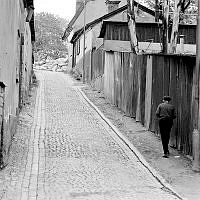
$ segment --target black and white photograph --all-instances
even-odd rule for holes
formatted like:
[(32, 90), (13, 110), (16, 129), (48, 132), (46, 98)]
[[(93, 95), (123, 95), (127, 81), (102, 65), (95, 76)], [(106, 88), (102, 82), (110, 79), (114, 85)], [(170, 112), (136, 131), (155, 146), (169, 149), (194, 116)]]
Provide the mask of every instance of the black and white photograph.
[(200, 200), (200, 0), (0, 0), (0, 200)]

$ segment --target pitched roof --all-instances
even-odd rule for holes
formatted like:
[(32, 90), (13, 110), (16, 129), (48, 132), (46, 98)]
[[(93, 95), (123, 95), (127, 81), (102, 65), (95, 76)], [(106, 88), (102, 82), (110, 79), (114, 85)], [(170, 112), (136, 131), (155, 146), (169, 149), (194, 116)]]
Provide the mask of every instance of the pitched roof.
[(68, 37), (73, 29), (73, 27), (72, 27), (75, 22), (83, 10), (84, 8), (84, 4), (82, 3), (78, 10), (76, 12), (74, 16), (70, 22), (69, 23), (66, 29), (65, 30), (65, 31), (62, 38), (63, 40)]
[[(87, 24), (86, 23), (85, 30), (86, 30), (90, 27), (91, 27), (115, 15), (125, 10), (127, 10), (127, 5), (124, 6), (117, 9), (112, 12), (105, 15)], [(135, 1), (134, 0), (134, 4), (136, 7), (137, 5), (139, 9), (153, 16), (155, 16), (155, 12), (144, 6), (140, 4)], [(82, 28), (80, 29), (74, 33), (74, 34), (70, 42), (73, 43), (82, 33), (83, 35), (84, 29), (85, 28)], [(66, 37), (64, 34), (63, 39), (67, 37), (67, 35)]]
[[(110, 18), (110, 17), (115, 15), (125, 10), (127, 10), (127, 5), (124, 6), (119, 8), (115, 10), (114, 11), (104, 15), (104, 16), (101, 17), (91, 22), (86, 25), (87, 28), (92, 25), (96, 24), (102, 21), (103, 20)], [(82, 4), (79, 8), (75, 15), (70, 22), (67, 27), (62, 38), (63, 40), (67, 38), (70, 34), (73, 29), (73, 27), (72, 27), (76, 20), (79, 16), (83, 10), (84, 9), (84, 5)], [(141, 10), (153, 16), (155, 16), (155, 12), (152, 10), (135, 1), (134, 2), (134, 6), (136, 6)], [(83, 27), (82, 29), (79, 29), (83, 31)], [(79, 32), (79, 31), (80, 30), (76, 31)]]

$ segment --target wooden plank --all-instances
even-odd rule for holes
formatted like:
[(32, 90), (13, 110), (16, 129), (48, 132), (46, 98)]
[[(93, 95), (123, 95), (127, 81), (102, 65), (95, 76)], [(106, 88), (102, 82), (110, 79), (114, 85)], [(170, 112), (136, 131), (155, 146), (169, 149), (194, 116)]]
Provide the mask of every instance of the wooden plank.
[(85, 80), (86, 82), (90, 82), (91, 80), (91, 53), (92, 55), (91, 51), (92, 50), (88, 51), (87, 51), (85, 55), (85, 66), (84, 70), (85, 74), (84, 72), (85, 76)]
[[(176, 110), (177, 114), (178, 113), (177, 106), (179, 103), (178, 101), (179, 95), (177, 92), (178, 76), (178, 66), (177, 59), (170, 58), (170, 79), (169, 94), (172, 98), (172, 102), (171, 103), (175, 106)], [(176, 147), (177, 145), (177, 140), (178, 130), (177, 117), (174, 121), (174, 124), (171, 131), (170, 146)]]
[(129, 65), (129, 72), (130, 70), (129, 74), (129, 78), (130, 90), (130, 102), (131, 106), (130, 109), (130, 113), (129, 113), (131, 117), (135, 117), (135, 111), (134, 106), (135, 108), (134, 103), (134, 94), (135, 96), (134, 91), (134, 68), (133, 63), (134, 55), (132, 54), (130, 54)]
[(136, 55), (132, 54), (132, 63), (131, 63), (133, 67), (133, 103), (132, 101), (133, 105), (133, 116), (136, 117), (137, 104), (138, 94), (138, 86), (137, 88), (138, 84), (137, 83), (138, 79), (138, 75), (137, 70), (138, 72), (138, 66), (136, 60), (137, 62), (136, 57)]
[(146, 81), (145, 98), (145, 117), (144, 124), (145, 126), (149, 131), (150, 127), (151, 114), (152, 92), (152, 56), (148, 56), (147, 59), (147, 66), (146, 77)]
[(93, 80), (99, 77), (100, 76), (102, 76), (104, 72), (104, 51), (101, 49), (97, 49), (99, 50), (93, 50), (92, 53), (92, 68), (91, 66), (92, 80)]
[(170, 58), (168, 57), (162, 57), (164, 58), (162, 63), (163, 65), (163, 96), (165, 95), (169, 95), (169, 91), (170, 77)]
[(181, 150), (186, 154), (192, 153), (191, 152), (191, 146), (192, 134), (189, 133), (193, 130), (191, 130), (191, 122), (190, 124), (191, 116), (191, 101), (192, 93), (191, 95), (192, 85), (192, 67), (189, 67), (191, 64), (188, 59), (181, 58), (180, 61), (182, 68), (181, 72), (182, 98), (181, 108), (182, 114), (180, 117), (181, 117), (181, 122), (180, 127), (181, 125), (180, 142), (180, 150)]
[(113, 70), (113, 64), (112, 60), (113, 56), (113, 53), (107, 52), (106, 51), (105, 60), (105, 65), (104, 80), (104, 93), (105, 95), (110, 101), (112, 104), (112, 98), (113, 94), (112, 96), (113, 91), (112, 90), (113, 86), (112, 82), (113, 74), (112, 68)]
[(141, 122), (144, 126), (145, 110), (145, 99), (146, 83), (146, 72), (147, 60), (147, 56), (145, 55), (143, 56), (139, 56), (142, 67), (140, 68), (141, 70), (141, 95), (140, 102), (141, 106), (140, 104), (141, 114)]
[[(141, 66), (139, 67), (137, 67), (137, 73), (138, 71), (137, 80), (138, 86), (137, 84), (138, 90), (137, 102), (136, 113), (136, 121), (141, 122), (141, 109), (140, 105), (141, 97), (141, 69), (140, 67), (143, 67), (141, 65), (137, 64), (137, 66)], [(137, 58), (139, 57), (136, 57), (137, 61), (139, 60)]]
[(129, 66), (130, 60), (129, 62), (130, 56), (130, 54), (128, 53), (123, 53), (124, 57), (124, 68), (123, 66), (124, 72), (124, 106), (125, 104), (124, 109), (127, 114), (129, 114), (130, 107), (130, 103), (129, 98), (130, 94), (128, 93), (130, 93), (129, 80)]
[(155, 115), (156, 110), (159, 103), (161, 103), (163, 95), (164, 95), (163, 88), (163, 60), (162, 56), (160, 56), (155, 55), (152, 59), (152, 67), (153, 65), (152, 72), (152, 102), (151, 117), (150, 130), (157, 133), (158, 135), (158, 122)]

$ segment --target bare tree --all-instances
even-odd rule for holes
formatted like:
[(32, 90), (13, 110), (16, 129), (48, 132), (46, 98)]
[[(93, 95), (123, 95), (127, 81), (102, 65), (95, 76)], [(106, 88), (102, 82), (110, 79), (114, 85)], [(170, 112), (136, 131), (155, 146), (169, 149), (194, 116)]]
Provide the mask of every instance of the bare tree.
[(187, 9), (190, 4), (190, 0), (175, 0), (175, 3), (173, 17), (173, 22), (171, 36), (170, 41), (170, 45), (169, 52), (171, 53), (175, 53), (176, 51), (177, 42), (178, 32), (180, 17), (180, 13), (182, 12), (184, 13), (186, 9)]
[(164, 0), (163, 7), (163, 19), (162, 17), (163, 21), (163, 53), (168, 53), (168, 30), (169, 14), (169, 0)]
[(127, 4), (128, 8), (127, 13), (128, 21), (128, 25), (131, 39), (130, 43), (131, 41), (131, 46), (132, 50), (135, 54), (139, 54), (138, 41), (136, 33), (136, 26), (135, 17), (134, 4), (134, 0), (127, 0)]

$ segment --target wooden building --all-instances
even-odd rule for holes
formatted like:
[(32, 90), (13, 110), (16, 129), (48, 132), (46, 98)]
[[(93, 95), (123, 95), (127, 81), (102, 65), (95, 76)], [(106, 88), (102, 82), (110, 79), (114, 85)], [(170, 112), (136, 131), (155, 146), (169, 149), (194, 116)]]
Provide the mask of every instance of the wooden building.
[[(128, 43), (126, 43), (130, 41), (130, 36), (127, 22), (108, 21), (104, 21), (101, 28), (100, 35), (99, 37), (104, 39), (104, 45), (106, 50), (109, 50), (108, 46), (110, 46), (110, 50), (120, 51), (124, 51), (116, 48), (114, 47), (120, 47), (125, 49), (123, 50), (131, 51), (130, 42), (128, 46)], [(160, 53), (161, 51), (162, 39), (162, 25), (161, 23), (151, 22), (136, 22), (136, 32), (139, 44), (139, 50), (143, 53)], [(180, 24), (179, 27), (178, 43), (177, 48), (177, 53), (194, 54), (195, 54), (196, 45), (196, 25), (186, 25)], [(180, 44), (180, 35), (185, 37), (184, 38), (184, 50), (185, 51), (181, 52), (179, 42)], [(169, 37), (170, 37), (171, 29), (169, 29)], [(116, 44), (121, 43), (121, 46)], [(126, 42), (121, 42), (123, 41), (128, 41)]]

